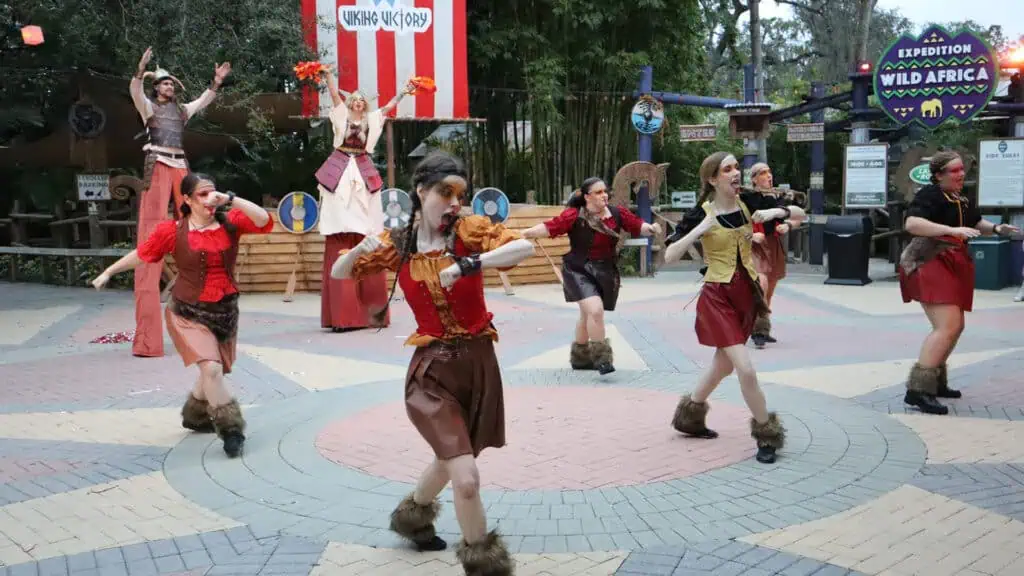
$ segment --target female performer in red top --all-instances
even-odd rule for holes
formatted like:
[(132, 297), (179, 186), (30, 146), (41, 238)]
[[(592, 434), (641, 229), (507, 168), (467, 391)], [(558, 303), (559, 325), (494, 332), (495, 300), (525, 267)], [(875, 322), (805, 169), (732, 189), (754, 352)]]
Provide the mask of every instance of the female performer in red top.
[(924, 413), (947, 414), (949, 409), (937, 401), (936, 397), (961, 398), (962, 392), (949, 388), (946, 363), (964, 328), (964, 312), (972, 310), (974, 286), (974, 266), (966, 242), (981, 234), (1006, 234), (1019, 233), (1019, 228), (1006, 224), (995, 225), (981, 218), (981, 214), (961, 192), (965, 177), (964, 165), (959, 155), (948, 150), (934, 154), (930, 162), (931, 184), (920, 189), (908, 207), (905, 230), (914, 237), (902, 253), (899, 272), (903, 302), (919, 301), (932, 326), (932, 332), (925, 338), (918, 360), (910, 370), (904, 402), (917, 407)]
[(416, 347), (406, 377), (405, 402), (409, 418), (436, 455), (422, 475), (414, 492), (406, 497), (391, 514), (391, 529), (414, 543), (421, 550), (443, 550), (447, 544), (435, 534), (434, 523), (440, 508), (437, 496), (450, 480), (453, 486), (455, 512), (464, 538), (455, 552), (468, 575), (502, 576), (512, 574), (513, 560), (498, 533), (488, 532), (475, 460), (483, 449), (505, 445), (504, 407), (501, 374), (492, 343), (498, 338), (484, 300), (482, 268), (509, 269), (533, 254), (533, 245), (513, 232), (480, 216), (459, 217), (461, 202), (467, 187), (467, 174), (461, 162), (446, 153), (434, 153), (423, 160), (413, 172), (412, 217), (406, 228), (364, 238), (352, 251), (344, 250), (330, 271), (335, 278), (357, 278), (387, 270), (394, 271), (418, 326), (405, 343)]
[(218, 192), (211, 177), (190, 172), (182, 179), (181, 190), (184, 202), (181, 207), (182, 219), (177, 221), (166, 220), (158, 224), (142, 245), (120, 259), (100, 274), (91, 284), (101, 290), (113, 275), (138, 267), (143, 263), (160, 263), (167, 254), (173, 254), (179, 272), (165, 314), (168, 331), (177, 351), (186, 365), (199, 364), (199, 377), (182, 410), (182, 426), (198, 432), (217, 432), (223, 442), (224, 451), (233, 458), (240, 453), (244, 442), (245, 423), (239, 406), (224, 384), (223, 375), (229, 373), (236, 355), (238, 308), (238, 291), (233, 271), (240, 235), (252, 233), (269, 233), (275, 225), (266, 210), (231, 193)]
[(612, 347), (605, 336), (604, 311), (613, 311), (616, 305), (620, 284), (616, 250), (621, 230), (633, 236), (649, 236), (662, 233), (659, 225), (646, 223), (628, 209), (608, 205), (607, 185), (597, 176), (585, 180), (568, 202), (568, 208), (558, 216), (524, 231), (523, 238), (546, 238), (569, 234), (570, 251), (563, 256), (562, 274), (565, 302), (577, 302), (580, 310), (574, 340), (570, 349), (570, 363), (573, 369), (596, 369), (603, 375), (614, 371)]

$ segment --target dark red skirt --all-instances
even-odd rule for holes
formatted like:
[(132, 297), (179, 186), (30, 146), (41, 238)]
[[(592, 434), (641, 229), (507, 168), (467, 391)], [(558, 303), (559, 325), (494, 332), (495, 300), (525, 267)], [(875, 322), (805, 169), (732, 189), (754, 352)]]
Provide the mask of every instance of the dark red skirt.
[(955, 304), (963, 311), (968, 312), (972, 310), (975, 281), (975, 266), (965, 243), (959, 247), (943, 251), (927, 262), (921, 265), (909, 275), (900, 267), (899, 276), (902, 298), (905, 303), (915, 301), (927, 304)]
[(763, 243), (752, 243), (752, 253), (755, 268), (759, 274), (767, 276), (769, 280), (777, 281), (786, 277), (787, 254), (783, 242), (783, 237), (778, 235), (768, 235)]
[[(340, 250), (353, 248), (363, 239), (364, 235), (353, 233), (341, 233), (326, 236), (321, 291), (322, 308), (321, 313), (321, 323), (323, 328), (353, 328), (378, 327), (372, 320), (372, 314), (385, 306), (388, 296), (387, 273), (383, 272), (357, 280), (349, 279), (331, 279), (330, 272)], [(388, 326), (390, 322), (389, 312), (379, 326)]]
[(744, 267), (738, 266), (729, 283), (704, 283), (697, 304), (695, 326), (698, 342), (702, 345), (719, 348), (745, 344), (752, 334), (757, 314), (753, 281)]

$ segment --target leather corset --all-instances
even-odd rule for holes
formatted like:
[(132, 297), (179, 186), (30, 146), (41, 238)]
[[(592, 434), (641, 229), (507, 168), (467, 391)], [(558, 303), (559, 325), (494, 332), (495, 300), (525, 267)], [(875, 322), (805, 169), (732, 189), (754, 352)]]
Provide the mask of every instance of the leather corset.
[(147, 122), (147, 131), (149, 135), (149, 141), (152, 145), (169, 148), (183, 149), (183, 138), (186, 118), (184, 109), (174, 101), (165, 103), (152, 102), (153, 114)]

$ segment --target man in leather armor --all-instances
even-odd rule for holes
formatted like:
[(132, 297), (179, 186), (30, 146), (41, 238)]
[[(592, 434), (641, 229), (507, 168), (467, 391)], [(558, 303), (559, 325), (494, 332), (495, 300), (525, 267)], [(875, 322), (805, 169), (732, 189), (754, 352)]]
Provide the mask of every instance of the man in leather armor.
[[(175, 220), (180, 218), (180, 208), (183, 201), (180, 190), (181, 181), (188, 172), (188, 166), (183, 147), (184, 132), (187, 121), (206, 107), (213, 101), (220, 86), (231, 70), (230, 62), (216, 65), (213, 83), (198, 98), (185, 104), (178, 102), (175, 83), (184, 88), (179, 80), (162, 68), (145, 71), (152, 57), (152, 48), (147, 48), (130, 83), (129, 92), (146, 128), (148, 137), (143, 149), (146, 154), (144, 173), (145, 189), (139, 203), (137, 243), (141, 245), (158, 223), (168, 218), (168, 205), (173, 195)], [(163, 263), (140, 265), (135, 272), (136, 331), (133, 343), (133, 355), (145, 357), (159, 357), (163, 355), (163, 330), (160, 303), (159, 283)], [(152, 76), (152, 94), (149, 98), (144, 92), (143, 81), (147, 76)]]

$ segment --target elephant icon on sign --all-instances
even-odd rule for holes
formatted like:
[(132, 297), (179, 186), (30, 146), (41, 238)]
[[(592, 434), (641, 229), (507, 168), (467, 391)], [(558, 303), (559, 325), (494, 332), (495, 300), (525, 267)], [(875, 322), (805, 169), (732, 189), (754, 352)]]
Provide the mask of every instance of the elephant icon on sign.
[(941, 100), (935, 97), (934, 99), (923, 101), (920, 106), (921, 116), (927, 118), (937, 118), (941, 116), (943, 112), (943, 106)]

